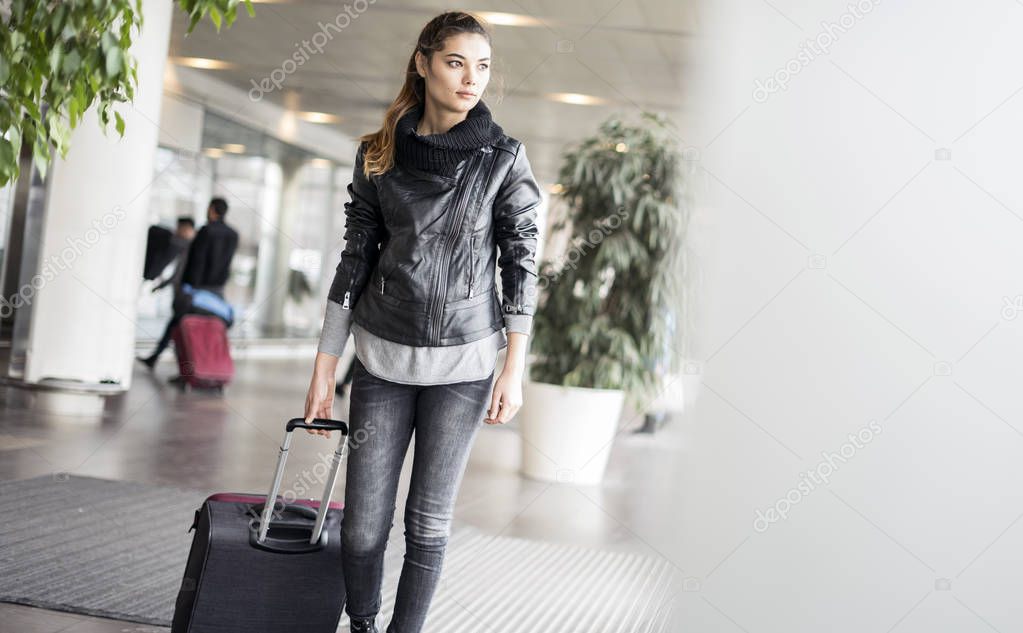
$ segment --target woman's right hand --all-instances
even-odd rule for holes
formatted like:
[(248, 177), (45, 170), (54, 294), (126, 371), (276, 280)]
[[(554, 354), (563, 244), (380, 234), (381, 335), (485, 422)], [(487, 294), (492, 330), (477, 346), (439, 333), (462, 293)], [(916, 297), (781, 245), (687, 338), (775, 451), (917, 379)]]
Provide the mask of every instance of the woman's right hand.
[[(319, 351), (305, 402), (305, 422), (311, 424), (314, 418), (332, 419), (333, 399), (334, 399), (336, 378), (335, 378), (337, 358)], [(321, 435), (330, 438), (332, 431), (324, 429), (306, 429), (307, 433)]]

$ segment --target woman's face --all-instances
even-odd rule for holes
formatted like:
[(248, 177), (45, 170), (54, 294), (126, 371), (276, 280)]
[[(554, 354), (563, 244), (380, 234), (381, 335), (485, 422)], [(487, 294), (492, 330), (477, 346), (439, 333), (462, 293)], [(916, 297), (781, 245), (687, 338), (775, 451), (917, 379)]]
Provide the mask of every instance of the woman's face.
[(420, 53), (416, 54), (417, 69), (420, 75), (425, 77), (427, 100), (432, 101), (443, 109), (461, 112), (467, 112), (477, 105), (486, 88), (490, 78), (490, 46), (485, 38), (478, 34), (464, 33), (448, 37), (445, 41), (443, 50), (434, 53), (428, 65), (425, 56)]

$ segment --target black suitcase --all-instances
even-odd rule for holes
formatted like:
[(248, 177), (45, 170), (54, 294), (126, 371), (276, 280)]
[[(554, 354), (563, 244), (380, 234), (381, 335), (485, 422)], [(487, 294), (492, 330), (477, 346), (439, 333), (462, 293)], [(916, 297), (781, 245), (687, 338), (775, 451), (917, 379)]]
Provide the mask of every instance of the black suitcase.
[[(329, 502), (347, 442), (348, 428), (345, 422), (318, 418), (308, 425), (302, 417), (288, 421), (269, 495), (218, 493), (207, 498), (196, 512), (192, 528), (196, 529), (176, 603), (171, 633), (336, 633), (346, 598), (340, 554), (342, 505)], [(321, 499), (285, 499), (278, 495), (294, 428), (314, 428), (335, 430), (341, 433)], [(266, 499), (275, 499), (275, 504), (265, 504)]]

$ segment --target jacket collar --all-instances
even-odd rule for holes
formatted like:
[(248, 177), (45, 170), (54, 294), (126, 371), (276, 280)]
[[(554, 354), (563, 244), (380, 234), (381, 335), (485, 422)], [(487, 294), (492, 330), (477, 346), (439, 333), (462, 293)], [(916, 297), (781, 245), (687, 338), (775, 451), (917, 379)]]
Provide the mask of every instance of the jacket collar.
[(415, 129), (423, 115), (424, 104), (418, 103), (397, 121), (395, 132), (395, 159), (400, 165), (449, 176), (454, 174), (459, 163), (480, 148), (496, 143), (503, 135), (503, 130), (493, 119), (490, 111), (482, 99), (467, 114), (466, 118), (442, 134), (419, 135)]

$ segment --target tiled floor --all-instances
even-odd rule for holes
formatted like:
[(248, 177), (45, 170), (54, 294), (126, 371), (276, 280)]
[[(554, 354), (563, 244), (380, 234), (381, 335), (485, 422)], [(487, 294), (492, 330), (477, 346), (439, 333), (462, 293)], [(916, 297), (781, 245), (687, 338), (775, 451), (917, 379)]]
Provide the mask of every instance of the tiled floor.
[[(0, 479), (20, 479), (61, 471), (85, 475), (193, 488), (202, 491), (262, 491), (268, 486), (285, 419), (301, 415), (311, 368), (311, 361), (239, 359), (236, 379), (223, 396), (180, 392), (165, 381), (175, 371), (170, 362), (161, 363), (154, 374), (139, 369), (130, 393), (109, 403), (102, 420), (33, 413), (31, 393), (4, 388), (0, 426)], [(676, 480), (680, 461), (680, 423), (675, 421), (655, 435), (622, 434), (612, 453), (605, 482), (601, 486), (579, 487), (526, 480), (516, 472), (519, 437), (513, 426), (484, 428), (477, 440), (456, 506), (455, 519), (494, 534), (596, 546), (677, 560), (671, 526), (677, 520), (674, 488), (663, 483)], [(156, 632), (168, 629), (0, 603), (0, 633)], [(332, 451), (335, 444), (298, 432), (288, 464), (288, 474), (294, 476), (317, 463), (317, 453)], [(410, 463), (406, 462), (391, 539), (402, 539), (402, 515)], [(345, 419), (348, 401), (342, 400), (335, 405), (335, 416)], [(633, 412), (626, 412), (622, 424), (633, 426), (641, 422)], [(343, 474), (334, 495), (339, 499), (343, 489)]]

